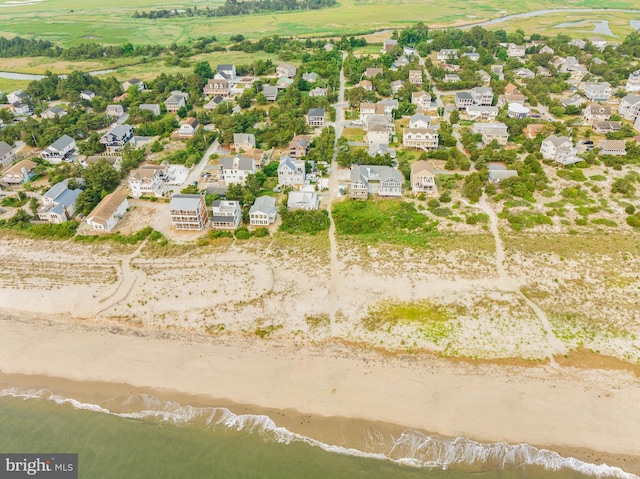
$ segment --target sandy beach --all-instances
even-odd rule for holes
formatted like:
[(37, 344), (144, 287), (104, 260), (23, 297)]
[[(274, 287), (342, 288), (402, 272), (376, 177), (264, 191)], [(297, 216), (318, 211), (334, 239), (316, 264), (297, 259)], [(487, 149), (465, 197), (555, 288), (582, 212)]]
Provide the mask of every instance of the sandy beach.
[[(410, 427), (446, 436), (462, 436), (483, 442), (529, 443), (594, 463), (614, 464), (629, 472), (640, 472), (639, 444), (640, 384), (631, 371), (566, 368), (498, 366), (489, 363), (476, 365), (424, 356), (398, 358), (355, 349), (336, 343), (308, 346), (269, 341), (225, 340), (196, 336), (163, 335), (149, 331), (107, 328), (80, 321), (62, 321), (58, 318), (17, 318), (5, 312), (0, 323), (0, 367), (2, 384), (38, 389), (45, 388), (59, 394), (104, 404), (109, 398), (144, 392), (190, 405), (229, 406), (239, 412), (265, 412), (277, 422), (295, 432), (347, 447), (368, 448), (362, 431), (377, 423), (388, 435)], [(357, 422), (344, 422), (349, 417)]]

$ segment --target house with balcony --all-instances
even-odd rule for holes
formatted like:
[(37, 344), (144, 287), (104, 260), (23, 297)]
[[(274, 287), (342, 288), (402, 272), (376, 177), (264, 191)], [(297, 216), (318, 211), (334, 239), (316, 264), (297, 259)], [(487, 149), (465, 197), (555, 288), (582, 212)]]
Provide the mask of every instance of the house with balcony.
[(169, 209), (171, 224), (174, 229), (182, 231), (196, 231), (204, 229), (207, 226), (209, 219), (204, 196), (196, 194), (174, 194), (170, 200)]
[(62, 161), (66, 160), (76, 151), (77, 147), (75, 140), (69, 136), (64, 134), (40, 153), (40, 157), (53, 163), (59, 163)]
[(553, 160), (563, 165), (570, 165), (578, 162), (582, 160), (577, 156), (577, 152), (570, 137), (551, 135), (543, 140), (540, 151), (544, 159), (548, 159)]
[(435, 177), (435, 171), (432, 165), (426, 161), (420, 160), (411, 164), (411, 175), (410, 180), (413, 193), (418, 194), (423, 193), (430, 196), (436, 196), (438, 192)]
[(257, 168), (254, 159), (250, 157), (245, 157), (239, 154), (234, 157), (225, 157), (220, 159), (220, 164), (219, 181), (226, 186), (233, 184), (244, 184), (248, 175), (257, 173)]
[(268, 226), (274, 223), (277, 215), (276, 202), (275, 198), (266, 195), (256, 198), (249, 211), (250, 225), (255, 226)]
[(117, 155), (121, 153), (127, 143), (135, 144), (133, 129), (129, 124), (120, 124), (101, 137), (100, 142), (105, 145), (107, 150), (106, 155)]
[(290, 186), (295, 189), (299, 189), (303, 187), (305, 183), (305, 177), (306, 173), (304, 160), (293, 159), (287, 155), (280, 157), (280, 162), (278, 168), (278, 184), (281, 186)]
[(73, 190), (68, 188), (69, 178), (51, 187), (40, 199), (40, 205), (37, 210), (37, 215), (40, 220), (56, 224), (62, 223), (73, 218), (76, 211), (76, 201), (82, 190), (78, 188)]
[(387, 166), (362, 165), (354, 164), (351, 168), (351, 181), (349, 189), (349, 197), (353, 199), (367, 199), (369, 194), (376, 194), (383, 197), (398, 197), (402, 196), (402, 186), (404, 179), (401, 172), (394, 168)]
[(299, 210), (319, 210), (319, 197), (315, 191), (293, 191), (288, 194), (287, 206), (288, 210), (292, 211)]
[(128, 179), (129, 186), (132, 198), (139, 198), (142, 196), (162, 197), (166, 195), (168, 191), (167, 185), (164, 180), (164, 176), (160, 168), (149, 168), (141, 167), (130, 172)]

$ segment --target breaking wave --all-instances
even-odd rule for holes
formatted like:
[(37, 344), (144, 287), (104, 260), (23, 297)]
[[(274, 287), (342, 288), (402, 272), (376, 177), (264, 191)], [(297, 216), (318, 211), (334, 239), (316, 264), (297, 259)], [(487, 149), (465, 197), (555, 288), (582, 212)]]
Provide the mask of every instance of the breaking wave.
[(639, 479), (636, 475), (627, 472), (616, 466), (591, 464), (571, 457), (564, 457), (555, 452), (525, 444), (481, 443), (462, 437), (450, 438), (412, 430), (408, 430), (397, 436), (385, 435), (379, 431), (367, 430), (367, 447), (380, 452), (366, 452), (351, 448), (327, 444), (276, 425), (274, 421), (266, 415), (236, 414), (225, 408), (184, 406), (176, 402), (166, 401), (144, 394), (134, 395), (105, 407), (55, 395), (49, 390), (25, 390), (18, 388), (10, 388), (0, 391), (0, 395), (26, 399), (46, 399), (61, 405), (70, 405), (76, 409), (93, 411), (132, 419), (157, 421), (182, 426), (190, 424), (201, 424), (208, 428), (222, 428), (258, 434), (281, 443), (302, 442), (333, 453), (385, 460), (413, 467), (447, 469), (452, 466), (477, 470), (501, 469), (505, 470), (517, 467), (541, 467), (548, 471), (572, 470), (582, 474), (602, 478)]

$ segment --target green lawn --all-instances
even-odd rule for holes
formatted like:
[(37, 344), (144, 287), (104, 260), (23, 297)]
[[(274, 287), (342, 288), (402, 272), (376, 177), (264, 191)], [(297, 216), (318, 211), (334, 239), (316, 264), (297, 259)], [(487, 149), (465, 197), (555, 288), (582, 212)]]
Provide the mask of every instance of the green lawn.
[[(136, 10), (214, 6), (223, 2), (206, 2), (202, 0), (179, 2), (168, 0), (114, 0), (107, 3), (94, 0), (45, 0), (40, 3), (0, 8), (0, 35), (11, 36), (16, 35), (48, 39), (65, 46), (74, 45), (93, 40), (98, 42), (116, 44), (128, 41), (135, 44), (157, 44), (168, 45), (174, 42), (182, 43), (201, 36), (216, 35), (221, 41), (227, 41), (229, 36), (240, 33), (249, 38), (258, 38), (275, 34), (303, 36), (336, 35), (367, 32), (388, 28), (398, 28), (413, 22), (422, 21), (432, 26), (457, 25), (502, 16), (506, 13), (513, 13), (566, 6), (566, 4), (553, 0), (515, 2), (511, 1), (479, 0), (471, 4), (463, 0), (440, 2), (433, 0), (342, 0), (339, 6), (316, 11), (275, 13), (236, 17), (209, 18), (205, 17), (161, 19), (133, 19), (132, 14)], [(629, 14), (605, 13), (619, 19), (611, 25), (615, 34), (626, 33), (631, 30), (628, 23)], [(536, 19), (520, 19), (512, 24), (498, 24), (496, 28), (510, 29), (531, 23), (537, 28), (545, 21)], [(637, 0), (615, 0), (605, 5), (609, 8), (637, 8)], [(602, 7), (601, 3), (591, 0), (575, 0), (570, 7)], [(570, 21), (571, 14), (561, 16), (564, 21)], [(598, 13), (591, 18), (601, 18), (604, 14)], [(9, 0), (0, 0), (0, 5), (7, 4)]]

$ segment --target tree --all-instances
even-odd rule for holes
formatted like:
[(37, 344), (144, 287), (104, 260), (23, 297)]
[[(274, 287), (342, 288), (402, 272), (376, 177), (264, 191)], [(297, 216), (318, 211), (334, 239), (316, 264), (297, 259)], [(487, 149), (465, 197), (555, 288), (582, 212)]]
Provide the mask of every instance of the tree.
[(88, 189), (94, 189), (100, 191), (104, 191), (111, 192), (116, 188), (120, 180), (120, 176), (118, 171), (114, 169), (106, 159), (102, 159), (90, 165), (84, 170), (83, 175), (87, 188)]
[(482, 195), (483, 189), (483, 182), (480, 177), (479, 173), (475, 172), (465, 177), (464, 185), (463, 190), (463, 196), (469, 199), (471, 203), (475, 203), (479, 200)]
[(198, 76), (203, 80), (213, 78), (213, 73), (210, 65), (208, 61), (198, 61), (194, 66), (194, 74)]

